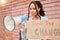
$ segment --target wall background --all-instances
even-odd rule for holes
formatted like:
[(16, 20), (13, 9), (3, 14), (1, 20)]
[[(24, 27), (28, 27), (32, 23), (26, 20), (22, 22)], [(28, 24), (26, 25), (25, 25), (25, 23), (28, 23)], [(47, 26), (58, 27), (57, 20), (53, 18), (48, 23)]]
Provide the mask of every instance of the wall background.
[[(15, 0), (13, 1), (12, 1), (6, 4), (6, 6), (1, 6), (0, 4), (0, 40), (19, 40), (19, 29), (20, 25), (14, 28), (16, 29), (12, 32), (7, 31), (4, 27), (3, 22), (3, 17), (6, 15), (16, 16), (26, 14), (28, 13), (28, 9), (27, 11), (29, 3), (33, 0)], [(38, 1), (42, 1), (41, 2), (43, 5), (46, 16), (50, 19), (60, 19), (60, 0), (40, 0)]]

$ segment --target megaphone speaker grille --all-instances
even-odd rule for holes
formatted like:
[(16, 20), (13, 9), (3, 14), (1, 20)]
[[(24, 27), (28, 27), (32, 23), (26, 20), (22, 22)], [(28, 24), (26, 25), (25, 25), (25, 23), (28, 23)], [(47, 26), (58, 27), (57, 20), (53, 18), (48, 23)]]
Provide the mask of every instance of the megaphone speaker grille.
[(10, 16), (5, 16), (4, 19), (4, 24), (5, 28), (9, 31), (13, 31), (15, 27), (15, 23), (14, 19)]

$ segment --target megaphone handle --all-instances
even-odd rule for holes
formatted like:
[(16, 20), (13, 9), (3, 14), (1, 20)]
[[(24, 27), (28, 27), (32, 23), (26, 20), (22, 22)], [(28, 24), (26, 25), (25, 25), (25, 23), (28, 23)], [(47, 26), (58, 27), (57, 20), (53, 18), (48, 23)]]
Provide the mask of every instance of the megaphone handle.
[(20, 37), (19, 35), (19, 40), (22, 40), (21, 33), (21, 29), (19, 32)]

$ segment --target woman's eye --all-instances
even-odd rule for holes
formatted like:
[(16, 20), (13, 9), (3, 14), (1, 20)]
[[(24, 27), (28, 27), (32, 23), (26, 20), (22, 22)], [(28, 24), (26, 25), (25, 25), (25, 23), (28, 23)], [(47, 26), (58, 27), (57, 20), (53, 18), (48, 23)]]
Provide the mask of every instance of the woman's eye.
[(32, 8), (29, 9), (32, 10)]
[(37, 10), (35, 8), (32, 9)]

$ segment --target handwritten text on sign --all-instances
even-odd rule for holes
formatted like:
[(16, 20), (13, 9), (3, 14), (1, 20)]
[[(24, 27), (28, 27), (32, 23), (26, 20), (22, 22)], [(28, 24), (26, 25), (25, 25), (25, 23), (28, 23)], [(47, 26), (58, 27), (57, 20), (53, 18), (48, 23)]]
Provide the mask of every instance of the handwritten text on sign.
[(60, 19), (51, 19), (49, 20), (42, 21), (40, 20), (35, 21), (37, 20), (31, 21), (26, 22), (26, 25), (25, 25), (27, 28), (27, 37), (30, 38), (46, 38), (44, 37), (48, 36), (54, 39), (59, 39), (60, 37)]

